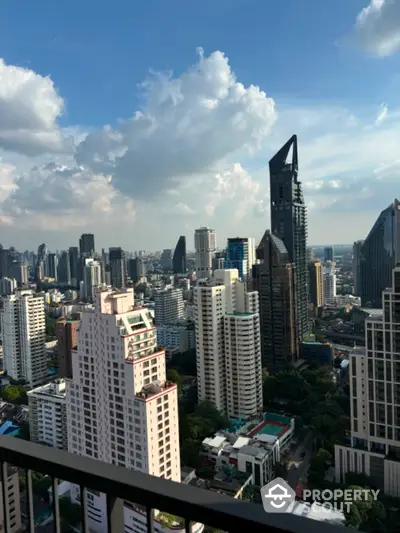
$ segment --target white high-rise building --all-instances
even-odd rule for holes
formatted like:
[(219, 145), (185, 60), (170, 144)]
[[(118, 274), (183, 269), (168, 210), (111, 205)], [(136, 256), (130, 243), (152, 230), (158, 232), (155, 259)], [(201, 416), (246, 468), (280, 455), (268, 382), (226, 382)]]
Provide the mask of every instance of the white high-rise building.
[(167, 288), (165, 289), (159, 290), (154, 293), (155, 311), (155, 323), (157, 327), (162, 325), (173, 324), (184, 318), (184, 310), (183, 293), (182, 289), (174, 288)]
[(86, 258), (84, 266), (83, 295), (84, 298), (91, 300), (94, 298), (94, 293), (95, 289), (101, 285), (102, 281), (102, 271), (100, 262), (92, 258)]
[(35, 294), (30, 290), (21, 290), (2, 299), (2, 307), (0, 311), (1, 327), (3, 343), (4, 368), (12, 379), (25, 381), (33, 388), (47, 379), (48, 375), (46, 348), (45, 350), (46, 334), (44, 300), (43, 296)]
[(66, 405), (66, 388), (64, 379), (58, 379), (51, 383), (36, 388), (28, 392), (30, 439), (35, 442), (62, 449), (68, 450), (68, 435)]
[(209, 400), (220, 410), (232, 417), (249, 418), (256, 416), (262, 409), (262, 375), (258, 297), (257, 291), (247, 292), (246, 283), (239, 281), (238, 269), (215, 270), (213, 279), (201, 282), (194, 290), (194, 295), (198, 388), (198, 396), (200, 400)]
[(202, 228), (195, 230), (195, 252), (196, 274), (196, 279), (210, 278), (212, 275), (212, 269), (213, 261), (216, 251), (216, 234), (215, 230), (203, 226)]
[(328, 260), (324, 263), (323, 270), (323, 286), (324, 302), (332, 299), (336, 297), (336, 263)]
[(365, 321), (365, 348), (354, 349), (349, 358), (349, 370), (351, 421), (350, 446), (335, 445), (335, 455), (336, 481), (344, 484), (346, 472), (364, 473), (371, 478), (371, 484), (382, 490), (387, 494), (396, 498), (400, 498), (400, 265), (393, 270), (392, 287), (383, 291), (383, 310), (381, 314), (374, 313)]
[[(135, 308), (133, 289), (99, 290), (95, 293), (95, 308), (82, 313), (77, 349), (72, 352), (72, 367), (73, 379), (67, 382), (67, 413), (70, 452), (93, 458), (175, 481), (181, 482), (178, 414), (178, 394), (176, 384), (166, 381), (165, 351), (157, 347), (157, 335), (150, 312), (145, 308)], [(105, 495), (91, 493), (88, 513), (90, 530), (102, 532), (107, 530)], [(135, 510), (125, 507), (125, 523), (136, 532), (145, 530), (145, 516)], [(79, 488), (74, 487), (73, 501), (79, 502)]]

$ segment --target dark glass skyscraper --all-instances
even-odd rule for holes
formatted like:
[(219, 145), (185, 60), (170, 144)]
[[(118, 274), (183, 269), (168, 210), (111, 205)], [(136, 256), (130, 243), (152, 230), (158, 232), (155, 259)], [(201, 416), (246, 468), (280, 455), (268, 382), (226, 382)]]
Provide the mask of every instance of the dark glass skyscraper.
[(117, 289), (126, 287), (126, 273), (125, 254), (121, 247), (113, 247), (109, 249), (109, 256), (111, 276), (111, 283), (112, 287)]
[(252, 267), (252, 282), (253, 290), (259, 291), (260, 325), (263, 366), (271, 373), (279, 371), (295, 361), (297, 353), (297, 346), (295, 324), (293, 269), (289, 261), (288, 251), (282, 241), (267, 230), (264, 235), (256, 251), (256, 255), (259, 262)]
[(179, 238), (173, 254), (172, 267), (173, 265), (173, 274), (182, 274), (187, 272), (186, 246), (186, 236), (180, 236)]
[(396, 199), (386, 209), (382, 211), (361, 247), (360, 254), (360, 278), (359, 282), (362, 305), (375, 308), (382, 308), (382, 291), (391, 286), (392, 278), (392, 271), (394, 267), (400, 260), (400, 201)]
[[(309, 330), (308, 322), (307, 253), (307, 214), (300, 181), (298, 181), (298, 157), (297, 136), (293, 135), (269, 162), (270, 176), (271, 229), (272, 234), (282, 240), (288, 253), (288, 262), (294, 265), (294, 280), (296, 338), (299, 343)], [(291, 159), (288, 160), (291, 151)]]
[(95, 250), (95, 247), (94, 234), (82, 234), (79, 240), (79, 249), (80, 255), (92, 256)]
[(69, 251), (62, 251), (58, 262), (57, 271), (57, 281), (62, 284), (71, 285), (71, 277), (70, 264)]

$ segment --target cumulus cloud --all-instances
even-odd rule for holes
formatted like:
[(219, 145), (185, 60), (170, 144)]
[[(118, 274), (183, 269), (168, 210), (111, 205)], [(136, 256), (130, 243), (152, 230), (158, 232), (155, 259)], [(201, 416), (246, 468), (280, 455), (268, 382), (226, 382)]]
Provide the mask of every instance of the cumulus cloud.
[(355, 26), (355, 37), (358, 43), (368, 52), (380, 57), (384, 57), (389, 56), (400, 50), (400, 2), (397, 0), (371, 0), (368, 6), (366, 7), (358, 14)]
[(40, 75), (28, 69), (6, 64), (0, 57), (0, 148), (29, 155), (35, 155), (45, 152), (58, 152), (66, 150), (68, 146), (68, 140), (64, 137), (57, 124), (57, 120), (64, 110), (64, 102), (57, 92), (51, 79)]
[(225, 55), (218, 51), (206, 57), (200, 49), (197, 64), (178, 78), (174, 78), (172, 74), (153, 73), (141, 86), (143, 105), (129, 120), (120, 121), (116, 128), (106, 127), (100, 131), (92, 133), (78, 146), (76, 155), (78, 163), (99, 172), (111, 173), (116, 187), (125, 194), (136, 198), (151, 199), (187, 179), (207, 172), (213, 173), (221, 161), (238, 153), (258, 148), (270, 130), (276, 119), (275, 102), (256, 86), (245, 87), (236, 78)]
[(221, 204), (226, 201), (230, 202), (232, 207), (232, 200), (236, 199), (235, 207), (232, 211), (232, 215), (237, 219), (242, 219), (248, 210), (249, 206), (255, 206), (258, 201), (257, 197), (260, 189), (260, 185), (254, 181), (240, 163), (235, 163), (230, 168), (218, 173), (210, 180), (209, 185), (210, 192), (205, 204), (205, 211), (208, 216), (213, 216), (216, 212)]
[(110, 215), (134, 215), (133, 202), (123, 198), (112, 186), (110, 177), (98, 174), (93, 174), (78, 167), (70, 168), (53, 163), (40, 168), (34, 168), (28, 173), (13, 177), (9, 169), (7, 178), (8, 182), (8, 193), (1, 206), (1, 214), (0, 223), (5, 222), (14, 224), (22, 227), (27, 224), (34, 225), (42, 229), (56, 229), (63, 230), (87, 224), (89, 218), (91, 221), (96, 218), (104, 223)]

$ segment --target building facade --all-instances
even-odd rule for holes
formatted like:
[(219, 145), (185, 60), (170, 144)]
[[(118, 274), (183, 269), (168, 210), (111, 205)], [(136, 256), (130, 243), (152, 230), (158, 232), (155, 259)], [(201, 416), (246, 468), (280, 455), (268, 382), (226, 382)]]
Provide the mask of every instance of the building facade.
[(354, 242), (353, 246), (352, 261), (353, 285), (354, 290), (353, 291), (355, 296), (360, 296), (361, 288), (360, 272), (361, 258), (361, 250), (364, 242), (363, 240), (359, 240)]
[(216, 234), (215, 230), (203, 226), (202, 228), (195, 230), (195, 250), (196, 272), (196, 278), (199, 279), (211, 278), (213, 270), (213, 258), (215, 257), (216, 249)]
[[(308, 288), (307, 255), (307, 213), (302, 191), (301, 183), (298, 179), (298, 158), (297, 137), (295, 134), (277, 153), (269, 162), (270, 176), (271, 233), (282, 241), (287, 251), (289, 262), (293, 265), (295, 274), (293, 277), (295, 305), (295, 322), (297, 342), (303, 339), (309, 332), (308, 315)], [(291, 162), (287, 161), (291, 151)]]
[(111, 282), (111, 287), (118, 289), (126, 287), (126, 273), (125, 254), (121, 247), (114, 247), (109, 249), (110, 272)]
[(323, 267), (323, 287), (324, 303), (331, 300), (336, 297), (336, 263), (328, 260), (325, 263)]
[(314, 308), (321, 308), (324, 304), (324, 292), (323, 275), (323, 271), (322, 266), (320, 261), (313, 261), (308, 264), (309, 284), (309, 301), (313, 304)]
[(182, 289), (172, 288), (167, 288), (165, 289), (159, 290), (154, 293), (155, 311), (155, 323), (157, 327), (162, 325), (173, 324), (184, 318), (184, 312), (183, 293)]
[(360, 296), (364, 307), (378, 308), (382, 307), (382, 291), (389, 287), (391, 283), (392, 268), (400, 261), (400, 202), (396, 198), (392, 204), (382, 211), (370, 232), (362, 245), (360, 255)]
[[(149, 311), (145, 308), (135, 308), (132, 289), (120, 290), (99, 290), (96, 294), (95, 309), (83, 312), (77, 348), (72, 352), (73, 362), (73, 379), (67, 382), (67, 415), (70, 452), (93, 458), (175, 481), (180, 482), (180, 462), (177, 385), (166, 380), (165, 351), (157, 347), (156, 331)], [(100, 532), (107, 531), (105, 495), (90, 493), (88, 515), (90, 528)], [(146, 520), (145, 515), (126, 506), (125, 513), (125, 523), (136, 532), (142, 531)], [(76, 493), (72, 497), (75, 502), (79, 491), (76, 487)]]
[(46, 338), (46, 332), (44, 302), (43, 296), (35, 294), (30, 290), (21, 290), (2, 299), (2, 307), (0, 311), (1, 327), (3, 343), (4, 368), (12, 379), (25, 381), (33, 388), (47, 379), (47, 358), (45, 346)]
[(83, 295), (82, 295), (84, 299), (93, 300), (95, 291), (102, 283), (102, 270), (100, 262), (92, 258), (85, 258), (84, 263)]
[(294, 295), (293, 266), (289, 260), (289, 255), (283, 242), (278, 237), (273, 235), (267, 229), (257, 249), (258, 264), (254, 265), (252, 277), (252, 287), (259, 293), (262, 359), (263, 365), (271, 373), (278, 372), (297, 359), (298, 347), (295, 325), (295, 299)]
[(187, 271), (186, 245), (186, 236), (180, 236), (174, 251), (172, 261), (172, 268), (174, 274), (185, 274)]
[(400, 266), (392, 271), (392, 288), (383, 291), (383, 313), (369, 316), (365, 323), (365, 348), (354, 349), (350, 356), (349, 382), (350, 386), (351, 425), (350, 442), (348, 446), (336, 445), (335, 453), (336, 482), (343, 483), (347, 472), (363, 473), (370, 477), (373, 484), (390, 496), (400, 497), (400, 329)]
[(262, 407), (262, 391), (260, 329), (258, 313), (258, 295), (256, 291), (247, 291), (247, 285), (238, 279), (238, 271), (235, 269), (215, 270), (213, 280), (203, 280), (194, 290), (194, 297), (198, 396), (199, 400), (209, 400), (220, 410), (233, 417), (242, 412), (244, 417), (255, 416)]
[(252, 267), (255, 263), (255, 243), (254, 238), (242, 238), (239, 237), (235, 238), (228, 238), (224, 268), (229, 269), (234, 268), (238, 270), (240, 279), (245, 281), (250, 277)]
[(20, 494), (18, 470), (14, 468), (8, 468), (8, 474), (6, 483), (8, 499), (7, 505), (8, 521), (8, 528), (5, 527), (4, 502), (2, 484), (0, 482), (0, 533), (16, 533), (21, 531), (22, 525), (21, 517)]
[(61, 449), (68, 450), (68, 435), (66, 405), (66, 387), (64, 379), (57, 379), (55, 381), (39, 387), (35, 388), (27, 393), (28, 397), (29, 413), (30, 440), (38, 443), (43, 444)]
[(76, 348), (77, 342), (77, 335), (79, 330), (80, 320), (71, 320), (62, 318), (57, 320), (55, 328), (57, 341), (58, 361), (59, 365), (58, 374), (60, 378), (72, 378), (72, 350)]

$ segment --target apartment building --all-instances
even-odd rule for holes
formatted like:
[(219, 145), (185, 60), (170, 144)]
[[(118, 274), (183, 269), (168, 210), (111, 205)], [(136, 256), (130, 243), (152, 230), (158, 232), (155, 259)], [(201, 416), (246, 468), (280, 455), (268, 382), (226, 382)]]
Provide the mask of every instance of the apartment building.
[(194, 290), (195, 323), (198, 383), (198, 396), (200, 400), (209, 400), (220, 410), (231, 416), (248, 418), (257, 414), (262, 410), (262, 378), (258, 292), (248, 291), (245, 283), (239, 280), (238, 269), (215, 270), (213, 279), (202, 281)]
[[(157, 335), (150, 312), (145, 308), (135, 308), (133, 289), (109, 290), (99, 290), (95, 294), (95, 309), (83, 312), (76, 350), (72, 351), (73, 380), (67, 381), (68, 445), (70, 452), (90, 457), (178, 482), (181, 481), (178, 415), (178, 397), (176, 384), (166, 381), (165, 351), (157, 346)], [(107, 530), (105, 495), (90, 493), (88, 515), (90, 528), (101, 533)], [(136, 509), (125, 507), (125, 522), (130, 531), (140, 532), (145, 530), (145, 516)], [(74, 502), (79, 502), (79, 488), (75, 486), (72, 497)]]
[(196, 275), (197, 279), (209, 278), (212, 276), (213, 268), (213, 262), (216, 252), (216, 233), (214, 229), (203, 227), (195, 230), (195, 235), (194, 239), (195, 243), (195, 253)]
[(184, 310), (183, 293), (182, 289), (174, 288), (166, 288), (164, 289), (158, 290), (154, 293), (155, 311), (155, 323), (157, 327), (169, 324), (173, 324), (184, 318)]
[(365, 322), (366, 347), (353, 350), (350, 355), (350, 368), (349, 372), (351, 403), (351, 427), (349, 446), (339, 445), (335, 446), (336, 481), (340, 483), (344, 482), (346, 474), (350, 472), (363, 473), (371, 477), (373, 483), (387, 494), (397, 498), (400, 497), (400, 322), (400, 266), (395, 266), (392, 275), (392, 287), (383, 291), (383, 313), (371, 315)]
[(8, 500), (7, 504), (8, 512), (8, 527), (6, 527), (4, 509), (3, 484), (0, 482), (0, 533), (16, 533), (21, 530), (22, 524), (21, 519), (20, 496), (18, 469), (12, 468), (8, 468), (8, 474), (6, 496)]
[(30, 439), (35, 442), (62, 449), (68, 450), (68, 436), (66, 402), (66, 387), (64, 379), (58, 379), (51, 383), (36, 388), (28, 392)]
[(29, 290), (21, 290), (2, 299), (0, 314), (1, 328), (3, 340), (4, 368), (12, 379), (26, 381), (32, 388), (47, 380), (47, 359), (45, 346), (46, 336), (44, 301), (43, 295), (38, 295)]

